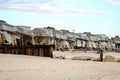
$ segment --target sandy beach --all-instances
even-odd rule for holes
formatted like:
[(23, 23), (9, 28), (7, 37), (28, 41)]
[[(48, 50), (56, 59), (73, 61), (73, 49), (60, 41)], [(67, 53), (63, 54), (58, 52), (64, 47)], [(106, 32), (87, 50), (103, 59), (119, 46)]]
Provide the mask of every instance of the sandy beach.
[[(65, 56), (66, 59), (59, 59), (51, 58), (36, 56), (17, 55), (7, 54), (0, 54), (0, 80), (119, 80), (120, 78), (120, 63), (116, 62), (102, 62), (88, 61), (74, 60), (70, 60), (71, 57), (76, 56), (84, 56), (99, 57), (99, 55), (95, 53), (87, 52), (88, 53), (80, 52), (62, 52), (54, 51), (54, 56)], [(112, 53), (105, 53), (104, 56), (109, 54), (117, 58), (120, 58), (120, 53), (110, 52)]]

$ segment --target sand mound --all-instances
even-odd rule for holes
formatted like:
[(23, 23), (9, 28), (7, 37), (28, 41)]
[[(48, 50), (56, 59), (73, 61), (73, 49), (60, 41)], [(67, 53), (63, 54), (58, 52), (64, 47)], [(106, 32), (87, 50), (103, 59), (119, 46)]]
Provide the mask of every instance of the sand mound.
[(112, 56), (108, 55), (106, 55), (104, 59), (105, 62), (116, 62), (116, 58)]

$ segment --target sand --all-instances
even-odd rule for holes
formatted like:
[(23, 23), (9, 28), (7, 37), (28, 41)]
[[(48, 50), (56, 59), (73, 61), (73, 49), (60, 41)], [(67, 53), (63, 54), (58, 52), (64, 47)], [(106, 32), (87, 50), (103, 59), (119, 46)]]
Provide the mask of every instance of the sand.
[[(54, 51), (54, 57), (57, 57), (62, 56), (66, 58), (66, 59), (70, 59), (75, 56), (84, 56), (95, 57), (95, 58), (100, 56), (99, 53), (98, 55), (96, 51), (88, 51), (85, 53), (82, 51), (78, 51), (74, 52), (68, 51), (63, 52), (59, 51)], [(120, 53), (112, 52), (104, 52), (103, 55), (104, 58), (106, 55), (110, 55), (116, 58), (120, 58)]]
[[(120, 63), (116, 62), (101, 62), (89, 61), (71, 60), (70, 59), (71, 55), (72, 57), (75, 55), (85, 55), (89, 56), (98, 57), (99, 55), (97, 54), (88, 52), (86, 55), (86, 53), (78, 52), (72, 53), (74, 52), (59, 52), (55, 51), (54, 54), (55, 55), (63, 55), (68, 58), (66, 59), (54, 59), (45, 57), (33, 56), (20, 55), (4, 54), (0, 54), (0, 80), (119, 80), (120, 78)], [(109, 54), (110, 55), (114, 55), (114, 57), (120, 58), (120, 53), (106, 53), (105, 55)]]

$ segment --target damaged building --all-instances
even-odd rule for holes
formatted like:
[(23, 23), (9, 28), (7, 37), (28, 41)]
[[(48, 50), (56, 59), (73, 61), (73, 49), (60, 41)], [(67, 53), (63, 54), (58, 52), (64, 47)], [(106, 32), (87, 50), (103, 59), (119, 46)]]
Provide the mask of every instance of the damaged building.
[[(34, 36), (32, 29), (31, 31), (31, 27), (27, 26), (19, 26), (11, 25), (7, 23), (4, 21), (0, 20), (0, 46), (1, 44), (0, 49), (0, 53), (18, 54), (29, 55), (39, 56), (48, 57), (53, 57), (53, 47), (49, 41), (49, 39), (51, 40), (51, 38), (50, 38), (45, 39), (48, 41), (47, 42), (45, 41), (44, 37), (45, 35), (45, 38), (50, 34), (49, 30), (42, 30), (39, 32), (40, 31), (35, 31), (39, 33), (37, 35), (36, 32)], [(43, 45), (46, 44), (48, 45)], [(42, 39), (44, 40), (41, 40)], [(44, 44), (41, 44), (42, 43)]]
[(0, 21), (0, 44), (3, 45), (12, 45), (13, 46), (19, 44), (20, 37), (19, 32), (19, 30), (13, 25), (11, 25), (7, 23), (4, 21)]
[(64, 34), (61, 30), (54, 30), (56, 29), (52, 30), (54, 38), (54, 40), (55, 50), (59, 50), (63, 51), (67, 49), (68, 49), (68, 44), (66, 40), (67, 40), (67, 36), (65, 35)]
[(119, 52), (120, 52), (120, 37), (118, 36), (114, 36), (116, 37), (112, 37), (111, 40), (114, 42), (116, 51)]
[(112, 51), (116, 50), (119, 51), (120, 45), (120, 40), (119, 36), (113, 37), (115, 38), (110, 39), (104, 34), (91, 34), (90, 32), (78, 33), (71, 32), (67, 30), (56, 30), (55, 28), (51, 27), (40, 28), (36, 28), (32, 30), (31, 31), (31, 27), (27, 26), (17, 26), (9, 24), (2, 20), (0, 20), (0, 45), (9, 45), (16, 46), (23, 45), (21, 46), (34, 45), (53, 45), (54, 50), (63, 51), (67, 50), (65, 51), (72, 50), (70, 51), (81, 50), (97, 50), (101, 47), (105, 49), (105, 51)]
[(27, 26), (16, 26), (16, 28), (20, 31), (18, 32), (20, 37), (19, 44), (20, 45), (34, 45), (34, 38), (33, 40), (34, 35), (31, 29), (31, 27)]
[(67, 38), (65, 42), (65, 46), (66, 50), (69, 50), (74, 51), (75, 41), (75, 37), (73, 32), (69, 32), (68, 30), (62, 30), (65, 36), (66, 34)]
[(83, 50), (86, 48), (88, 51), (89, 45), (88, 43), (89, 39), (87, 35), (88, 34), (82, 33), (76, 33), (78, 36), (78, 38), (76, 38), (76, 46), (74, 46), (78, 49)]
[(37, 45), (53, 45), (54, 43), (53, 34), (51, 29), (43, 28), (35, 28), (34, 30), (33, 28), (34, 38), (34, 44)]

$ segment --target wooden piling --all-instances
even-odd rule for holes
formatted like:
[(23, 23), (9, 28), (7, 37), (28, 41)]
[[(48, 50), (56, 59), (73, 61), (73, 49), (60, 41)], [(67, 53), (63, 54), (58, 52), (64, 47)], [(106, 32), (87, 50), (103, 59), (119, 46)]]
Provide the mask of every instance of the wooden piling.
[(1, 46), (0, 49), (0, 53), (4, 53), (15, 54), (30, 55), (36, 56), (47, 57), (53, 57), (53, 46), (51, 45), (34, 45), (30, 46)]
[(103, 59), (103, 50), (101, 50), (100, 53), (100, 60), (102, 63)]

